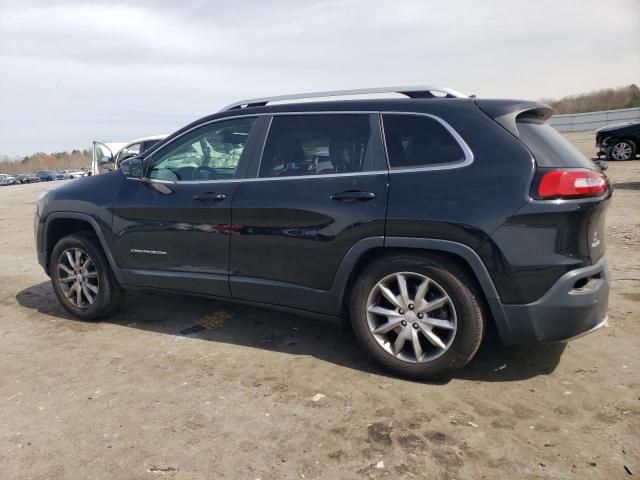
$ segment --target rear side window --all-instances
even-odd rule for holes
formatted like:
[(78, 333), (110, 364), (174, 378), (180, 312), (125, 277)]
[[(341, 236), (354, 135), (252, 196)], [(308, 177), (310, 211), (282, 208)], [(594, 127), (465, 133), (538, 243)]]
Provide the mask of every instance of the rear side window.
[(445, 127), (440, 122), (433, 118), (419, 115), (383, 114), (383, 121), (388, 158), (391, 168), (408, 168), (447, 165), (461, 163), (466, 160), (465, 153), (459, 143)]
[(369, 144), (371, 130), (368, 114), (312, 114), (310, 115), (289, 115), (275, 116), (272, 121), (260, 166), (260, 177), (280, 177), (354, 173), (370, 169), (371, 156)]
[(534, 157), (539, 167), (556, 167), (583, 168), (594, 169), (595, 165), (590, 161), (565, 138), (551, 126), (546, 123), (538, 121), (526, 119), (527, 120), (518, 120), (517, 127), (519, 135), (519, 139), (530, 151)]

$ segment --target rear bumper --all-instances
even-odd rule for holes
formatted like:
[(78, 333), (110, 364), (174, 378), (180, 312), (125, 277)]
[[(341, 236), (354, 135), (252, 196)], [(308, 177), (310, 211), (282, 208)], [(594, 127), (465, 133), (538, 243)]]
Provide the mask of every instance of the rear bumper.
[(506, 327), (501, 329), (500, 335), (503, 342), (509, 344), (541, 343), (567, 341), (598, 329), (606, 323), (610, 281), (606, 260), (604, 258), (591, 266), (570, 271), (565, 274), (538, 300), (529, 304), (515, 305), (503, 305)]

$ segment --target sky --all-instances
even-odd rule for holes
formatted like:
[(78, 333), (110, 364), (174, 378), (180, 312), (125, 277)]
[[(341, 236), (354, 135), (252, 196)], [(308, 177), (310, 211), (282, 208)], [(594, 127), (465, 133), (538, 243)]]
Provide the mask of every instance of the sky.
[(402, 85), (439, 85), (487, 98), (551, 98), (640, 82), (640, 0), (318, 0), (314, 1), (228, 0), (137, 1), (47, 0), (0, 0), (0, 154), (12, 156), (90, 147), (92, 140), (126, 141), (145, 136), (171, 132), (238, 99), (311, 91)]

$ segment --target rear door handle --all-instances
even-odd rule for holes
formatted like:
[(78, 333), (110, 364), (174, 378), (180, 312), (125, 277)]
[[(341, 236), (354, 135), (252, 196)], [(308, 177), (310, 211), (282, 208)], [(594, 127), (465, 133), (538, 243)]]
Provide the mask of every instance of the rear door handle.
[(333, 194), (329, 197), (334, 200), (345, 202), (368, 201), (376, 198), (376, 194), (372, 192), (360, 191), (355, 191), (351, 190)]
[(222, 193), (208, 192), (204, 192), (206, 193), (198, 194), (194, 195), (192, 199), (203, 202), (217, 202), (226, 199), (226, 195)]

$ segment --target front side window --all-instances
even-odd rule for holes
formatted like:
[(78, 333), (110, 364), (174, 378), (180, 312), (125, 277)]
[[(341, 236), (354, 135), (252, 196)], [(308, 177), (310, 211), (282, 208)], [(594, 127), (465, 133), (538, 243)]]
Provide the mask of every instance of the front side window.
[(463, 150), (459, 143), (452, 135), (439, 121), (430, 117), (417, 115), (385, 114), (383, 118), (386, 145), (390, 168), (411, 168), (437, 166), (464, 162), (466, 158)]
[(186, 135), (169, 145), (164, 149), (154, 154), (149, 171), (149, 178), (174, 181), (205, 181), (230, 179), (234, 177), (252, 128), (255, 122), (255, 118), (240, 118), (212, 123)]
[(289, 115), (275, 116), (272, 121), (260, 166), (260, 177), (286, 177), (360, 172), (367, 169), (371, 155), (369, 144), (371, 130), (368, 114), (310, 114), (308, 115)]

